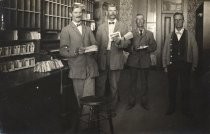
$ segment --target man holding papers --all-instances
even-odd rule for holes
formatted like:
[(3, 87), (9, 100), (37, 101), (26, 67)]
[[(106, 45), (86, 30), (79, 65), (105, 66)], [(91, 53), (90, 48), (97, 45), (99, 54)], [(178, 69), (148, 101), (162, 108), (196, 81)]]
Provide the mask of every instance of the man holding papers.
[(90, 92), (92, 93), (87, 95), (94, 95), (95, 91), (95, 77), (98, 76), (98, 68), (95, 59), (92, 54), (92, 51), (97, 51), (97, 47), (95, 39), (93, 34), (90, 28), (85, 26), (86, 25), (81, 24), (82, 14), (82, 6), (79, 4), (75, 4), (73, 5), (72, 18), (72, 22), (67, 26), (63, 28), (61, 32), (60, 47), (60, 51), (61, 55), (68, 58), (68, 64), (70, 69), (69, 76), (73, 81), (73, 85), (76, 96), (77, 97), (79, 106), (80, 106), (79, 99), (84, 96), (84, 93)]
[[(126, 108), (128, 110), (134, 107), (137, 101), (137, 96), (139, 96), (140, 102), (141, 105), (144, 109), (149, 110), (148, 99), (148, 77), (149, 69), (151, 65), (150, 53), (155, 51), (157, 45), (152, 32), (149, 31), (145, 29), (144, 24), (145, 23), (144, 16), (141, 14), (137, 14), (136, 19), (136, 24), (137, 28), (132, 31), (133, 35), (132, 44), (129, 50), (130, 55), (128, 56), (127, 65), (129, 66), (131, 75), (131, 80), (130, 87), (131, 87), (129, 96), (129, 100), (128, 104)], [(139, 89), (137, 84), (139, 83), (141, 84), (141, 88)], [(137, 79), (140, 78), (140, 81)]]
[(110, 86), (110, 94), (109, 96), (112, 103), (112, 109), (115, 110), (116, 103), (118, 99), (118, 83), (120, 76), (120, 71), (123, 69), (124, 65), (124, 61), (123, 48), (126, 48), (130, 43), (130, 41), (120, 37), (122, 36), (128, 32), (127, 27), (121, 22), (116, 19), (117, 13), (117, 9), (115, 5), (113, 4), (109, 4), (108, 7), (108, 20), (99, 26), (96, 36), (96, 39), (98, 43), (98, 50), (99, 48), (98, 56), (99, 76), (100, 77), (96, 79), (96, 95), (99, 96), (104, 96), (105, 92), (105, 88), (106, 82), (108, 79)]

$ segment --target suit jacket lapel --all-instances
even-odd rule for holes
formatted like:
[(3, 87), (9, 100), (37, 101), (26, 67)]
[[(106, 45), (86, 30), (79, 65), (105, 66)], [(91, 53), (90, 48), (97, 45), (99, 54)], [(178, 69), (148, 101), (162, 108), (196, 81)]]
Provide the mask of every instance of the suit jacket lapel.
[(135, 31), (137, 36), (140, 37), (140, 34), (138, 29), (137, 27)]
[(106, 22), (103, 29), (105, 34), (103, 35), (106, 35), (107, 40), (109, 40), (109, 33), (108, 22)]
[(86, 31), (86, 28), (83, 24), (82, 26), (82, 39), (84, 39)]
[(70, 24), (73, 29), (76, 33), (82, 37), (82, 36), (75, 24), (72, 22)]
[(120, 26), (118, 21), (116, 21), (115, 28), (114, 27), (114, 32), (117, 32), (119, 30), (119, 26)]

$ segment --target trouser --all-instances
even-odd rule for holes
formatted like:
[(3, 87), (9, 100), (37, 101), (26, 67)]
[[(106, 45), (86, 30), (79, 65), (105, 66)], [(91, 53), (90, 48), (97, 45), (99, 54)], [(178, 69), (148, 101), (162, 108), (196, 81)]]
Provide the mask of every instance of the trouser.
[(105, 96), (106, 86), (106, 81), (109, 80), (110, 91), (109, 98), (110, 99), (112, 104), (111, 108), (115, 109), (118, 98), (119, 97), (118, 84), (120, 77), (120, 70), (103, 70), (105, 71), (101, 71), (99, 76), (100, 77), (96, 78), (96, 96), (102, 97)]
[(77, 98), (78, 107), (79, 107), (77, 112), (74, 116), (73, 119), (74, 120), (72, 124), (72, 129), (70, 133), (74, 134), (78, 133), (80, 120), (80, 116), (81, 112), (83, 112), (82, 110), (84, 110), (84, 106), (83, 109), (82, 108), (80, 104), (80, 98), (86, 96), (95, 95), (95, 78), (91, 78), (89, 77), (85, 79), (72, 79), (73, 81), (73, 86), (76, 98)]
[(80, 103), (79, 99), (84, 96), (95, 95), (95, 78), (91, 78), (89, 77), (85, 79), (71, 79), (73, 80), (73, 84), (74, 90), (77, 100), (79, 107), (80, 105)]
[(190, 107), (189, 103), (190, 95), (190, 87), (191, 69), (192, 65), (188, 63), (184, 62), (180, 62), (176, 64), (172, 64), (167, 67), (168, 68), (168, 72), (169, 88), (169, 93), (168, 91), (169, 99), (169, 109), (171, 110), (175, 110), (176, 104), (176, 92), (178, 84), (178, 78), (180, 78), (180, 83), (182, 95), (182, 110), (187, 112), (188, 111)]
[[(130, 84), (129, 88), (130, 86), (129, 97), (129, 103), (134, 104), (132, 103), (136, 103), (136, 101), (139, 95), (139, 98), (142, 104), (147, 104), (148, 102), (148, 81), (149, 69), (141, 69), (133, 67), (128, 68), (130, 69)], [(138, 82), (139, 83), (141, 84), (141, 87), (139, 88)], [(139, 80), (141, 81), (138, 81)]]

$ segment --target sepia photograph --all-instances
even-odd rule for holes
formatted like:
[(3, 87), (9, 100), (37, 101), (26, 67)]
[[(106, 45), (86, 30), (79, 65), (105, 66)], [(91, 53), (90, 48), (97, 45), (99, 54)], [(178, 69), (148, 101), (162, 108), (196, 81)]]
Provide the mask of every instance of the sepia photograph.
[(0, 134), (210, 134), (210, 29), (210, 0), (0, 0)]

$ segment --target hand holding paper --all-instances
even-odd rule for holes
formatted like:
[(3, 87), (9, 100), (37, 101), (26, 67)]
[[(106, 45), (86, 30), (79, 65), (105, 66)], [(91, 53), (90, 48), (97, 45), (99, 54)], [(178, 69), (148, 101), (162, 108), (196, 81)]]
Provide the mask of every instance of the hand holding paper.
[(90, 46), (85, 48), (85, 53), (91, 52), (98, 51), (98, 47), (96, 45), (92, 45)]
[(125, 40), (129, 40), (133, 38), (133, 33), (131, 32), (129, 32), (124, 35)]
[(143, 49), (148, 48), (148, 46), (140, 46), (136, 49)]

